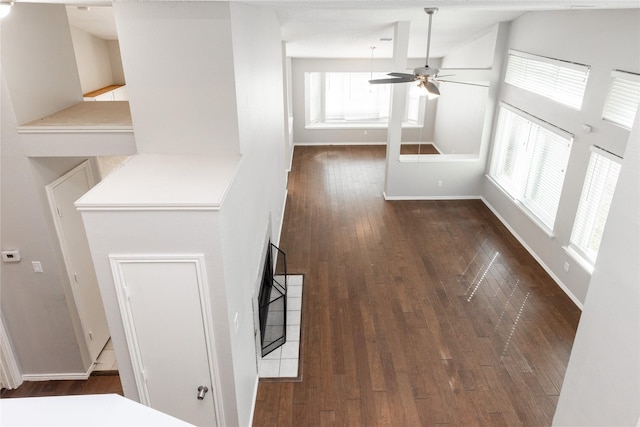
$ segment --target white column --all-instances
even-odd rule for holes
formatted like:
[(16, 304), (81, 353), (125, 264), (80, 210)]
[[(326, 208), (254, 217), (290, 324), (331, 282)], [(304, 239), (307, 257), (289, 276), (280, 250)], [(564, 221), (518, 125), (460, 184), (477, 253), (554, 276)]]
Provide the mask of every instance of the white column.
[[(388, 129), (386, 160), (384, 193), (386, 194), (390, 179), (390, 174), (393, 168), (390, 167), (390, 162), (397, 162), (399, 157), (402, 131), (402, 124), (405, 113), (408, 84), (403, 83), (401, 84), (393, 84)], [(396, 22), (394, 31), (393, 68), (393, 72), (406, 72), (408, 53), (410, 23), (407, 21)]]

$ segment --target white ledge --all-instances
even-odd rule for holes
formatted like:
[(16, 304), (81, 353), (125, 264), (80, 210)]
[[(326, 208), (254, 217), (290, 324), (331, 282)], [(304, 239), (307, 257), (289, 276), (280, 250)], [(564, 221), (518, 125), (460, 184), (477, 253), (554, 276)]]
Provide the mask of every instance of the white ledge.
[(74, 204), (80, 211), (147, 210), (220, 210), (228, 191), (233, 182), (241, 162), (241, 155), (214, 156), (210, 155), (139, 155), (133, 157), (122, 166), (93, 188)]
[(477, 161), (479, 160), (479, 156), (475, 154), (400, 154), (397, 162), (406, 163), (433, 163), (456, 162), (464, 162)]

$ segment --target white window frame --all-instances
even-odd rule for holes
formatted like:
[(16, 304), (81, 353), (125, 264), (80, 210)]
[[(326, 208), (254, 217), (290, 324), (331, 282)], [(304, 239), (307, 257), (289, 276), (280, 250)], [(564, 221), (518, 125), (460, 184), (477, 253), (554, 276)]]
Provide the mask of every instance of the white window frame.
[[(327, 104), (326, 93), (327, 75), (333, 72), (305, 72), (305, 128), (310, 129), (388, 129), (388, 117), (378, 120), (331, 120), (326, 117)], [(426, 96), (420, 96), (419, 90), (408, 90), (405, 112), (402, 127), (407, 128), (420, 128), (424, 126), (425, 104)], [(363, 74), (367, 79), (385, 77), (383, 73), (355, 72), (334, 72), (348, 74)], [(372, 90), (390, 89), (389, 85), (372, 85)], [(414, 112), (414, 117), (409, 117), (410, 104), (417, 105)], [(392, 99), (389, 95), (389, 104)]]
[(640, 103), (640, 74), (633, 73), (620, 70), (613, 70), (611, 74), (611, 82), (609, 90), (602, 113), (603, 120), (626, 129), (630, 130), (633, 124), (638, 107)]
[[(618, 156), (596, 146), (592, 146), (588, 167), (573, 225), (569, 244), (565, 249), (570, 256), (586, 271), (591, 275), (596, 260), (604, 227), (606, 223), (609, 210), (621, 168), (621, 160)], [(591, 246), (595, 244), (595, 249)]]
[[(498, 112), (498, 121), (494, 138), (492, 158), (488, 178), (503, 192), (537, 225), (550, 237), (552, 237), (567, 166), (573, 140), (572, 134), (506, 103), (501, 103)], [(537, 190), (541, 186), (545, 186), (545, 182), (558, 177), (558, 173), (562, 182), (551, 185), (552, 192)], [(520, 129), (504, 128), (508, 120), (522, 120)], [(510, 130), (520, 132), (516, 140), (509, 140), (509, 134), (503, 133)], [(546, 157), (555, 160), (565, 158), (559, 164), (543, 162)], [(535, 173), (545, 168), (550, 172), (544, 176)], [(507, 169), (518, 172), (512, 175)], [(549, 199), (550, 194), (558, 197)], [(551, 210), (546, 208), (551, 202)]]
[(509, 56), (504, 81), (508, 84), (535, 93), (576, 110), (581, 110), (590, 70), (590, 66), (513, 50), (509, 50)]

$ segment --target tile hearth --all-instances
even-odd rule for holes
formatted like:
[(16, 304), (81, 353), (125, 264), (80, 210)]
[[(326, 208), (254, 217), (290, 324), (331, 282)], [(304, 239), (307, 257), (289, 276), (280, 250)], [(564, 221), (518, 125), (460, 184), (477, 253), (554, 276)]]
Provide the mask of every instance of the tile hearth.
[(287, 313), (286, 340), (285, 344), (263, 357), (259, 362), (259, 378), (297, 378), (299, 370), (300, 342), (301, 310), (302, 305), (303, 275), (288, 275), (287, 280)]

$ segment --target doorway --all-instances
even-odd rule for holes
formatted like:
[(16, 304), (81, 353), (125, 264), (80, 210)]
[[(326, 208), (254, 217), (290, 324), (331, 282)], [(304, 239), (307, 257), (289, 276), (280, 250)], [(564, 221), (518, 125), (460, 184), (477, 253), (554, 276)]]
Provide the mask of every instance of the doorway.
[(78, 312), (80, 325), (73, 325), (80, 327), (87, 346), (90, 359), (94, 367), (100, 353), (105, 346), (110, 336), (103, 304), (84, 227), (80, 213), (76, 209), (74, 203), (94, 186), (95, 182), (88, 159), (50, 184), (46, 186), (46, 190), (61, 248), (73, 298)]

